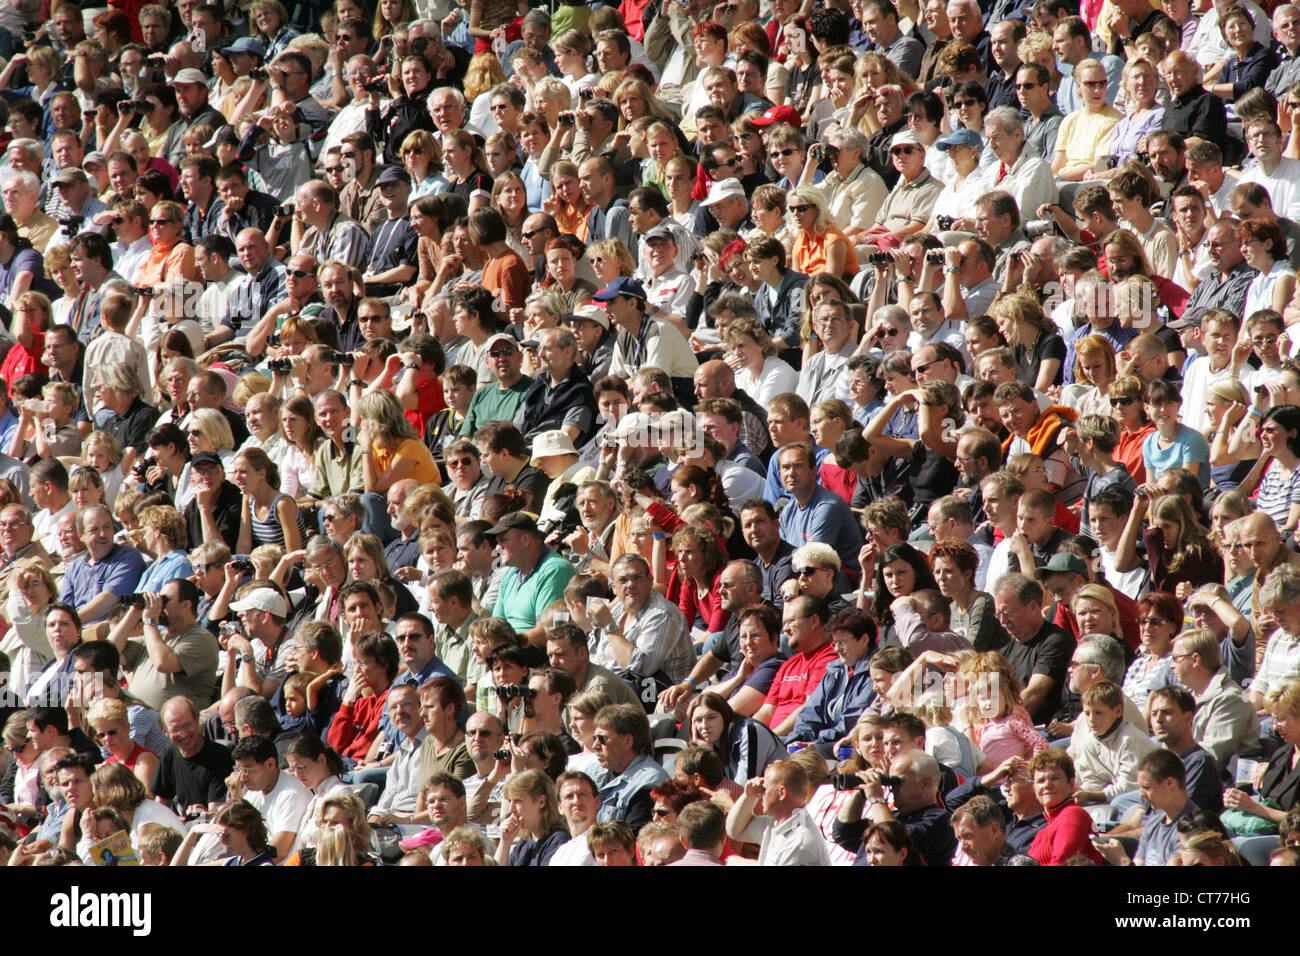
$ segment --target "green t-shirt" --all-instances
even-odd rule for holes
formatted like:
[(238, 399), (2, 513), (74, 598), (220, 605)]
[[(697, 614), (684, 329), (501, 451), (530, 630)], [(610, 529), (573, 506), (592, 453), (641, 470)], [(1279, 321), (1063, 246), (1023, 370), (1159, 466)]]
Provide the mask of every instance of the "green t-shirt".
[(465, 419), (459, 431), (462, 436), (471, 438), (478, 429), (490, 422), (499, 421), (513, 422), (533, 381), (530, 376), (523, 376), (515, 385), (503, 390), (496, 383), (479, 389), (474, 393)]
[(558, 554), (548, 549), (537, 568), (523, 580), (518, 569), (511, 568), (504, 574), (498, 598), (493, 610), (493, 616), (506, 619), (517, 631), (522, 632), (533, 628), (546, 607), (563, 597), (564, 589), (576, 572), (574, 566)]

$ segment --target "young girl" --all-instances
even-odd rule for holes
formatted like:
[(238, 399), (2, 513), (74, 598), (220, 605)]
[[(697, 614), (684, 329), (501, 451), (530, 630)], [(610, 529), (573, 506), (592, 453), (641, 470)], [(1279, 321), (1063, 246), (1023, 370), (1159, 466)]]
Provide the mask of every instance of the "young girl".
[(1223, 580), (1223, 559), (1201, 527), (1185, 498), (1179, 495), (1157, 497), (1158, 491), (1147, 484), (1140, 487), (1120, 541), (1116, 562), (1116, 571), (1127, 572), (1141, 566), (1136, 547), (1139, 527), (1150, 509), (1150, 525), (1142, 536), (1146, 547), (1145, 559), (1149, 566), (1152, 590), (1172, 592), (1181, 600), (1203, 582)]
[(313, 676), (303, 673), (295, 673), (286, 678), (284, 685), (284, 695), (285, 715), (281, 717), (280, 723), (283, 731), (294, 733), (316, 732), (309, 713), (307, 694)]
[(99, 473), (103, 481), (105, 492), (103, 500), (111, 506), (115, 501), (124, 479), (121, 467), (123, 452), (116, 439), (107, 432), (97, 430), (90, 433), (82, 444), (82, 461)]
[(1012, 756), (1029, 758), (1048, 747), (1046, 739), (1034, 729), (1028, 714), (1020, 701), (1020, 686), (1005, 659), (995, 652), (976, 654), (959, 666), (958, 675), (965, 681), (971, 739), (996, 767)]
[(1157, 429), (1143, 442), (1143, 460), (1148, 482), (1154, 482), (1162, 472), (1174, 467), (1185, 467), (1200, 479), (1203, 491), (1209, 487), (1209, 448), (1203, 436), (1195, 429), (1180, 422), (1179, 416), (1182, 400), (1178, 385), (1159, 378), (1147, 386), (1145, 397), (1145, 410)]

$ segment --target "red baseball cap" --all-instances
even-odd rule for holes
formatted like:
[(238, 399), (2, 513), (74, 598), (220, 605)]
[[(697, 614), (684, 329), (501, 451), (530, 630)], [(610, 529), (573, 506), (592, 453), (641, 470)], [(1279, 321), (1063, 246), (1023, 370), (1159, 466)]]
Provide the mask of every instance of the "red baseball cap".
[(781, 105), (770, 108), (760, 117), (752, 121), (755, 126), (764, 127), (778, 123), (784, 123), (792, 126), (797, 129), (802, 128), (803, 123), (800, 113), (794, 108), (788, 105)]

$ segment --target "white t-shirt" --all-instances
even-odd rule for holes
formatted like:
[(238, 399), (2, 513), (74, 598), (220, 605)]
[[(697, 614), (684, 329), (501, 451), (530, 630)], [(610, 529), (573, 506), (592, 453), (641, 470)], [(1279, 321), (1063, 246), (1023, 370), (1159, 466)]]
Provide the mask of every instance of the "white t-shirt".
[(245, 791), (245, 799), (261, 813), (265, 821), (268, 837), (273, 839), (275, 834), (283, 832), (298, 833), (307, 809), (312, 801), (312, 792), (287, 772), (280, 771), (276, 785), (267, 793), (250, 790)]

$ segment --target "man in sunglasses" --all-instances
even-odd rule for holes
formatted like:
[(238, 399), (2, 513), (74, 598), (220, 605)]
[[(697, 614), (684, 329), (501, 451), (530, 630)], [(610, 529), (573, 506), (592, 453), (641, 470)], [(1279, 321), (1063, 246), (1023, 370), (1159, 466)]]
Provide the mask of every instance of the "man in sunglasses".
[(1050, 72), (1039, 63), (1021, 64), (1015, 75), (1015, 90), (1019, 106), (1029, 116), (1024, 119), (1026, 137), (1025, 146), (1030, 154), (1050, 163), (1054, 155), (1057, 132), (1064, 115), (1057, 107), (1055, 99), (1052, 94)]

